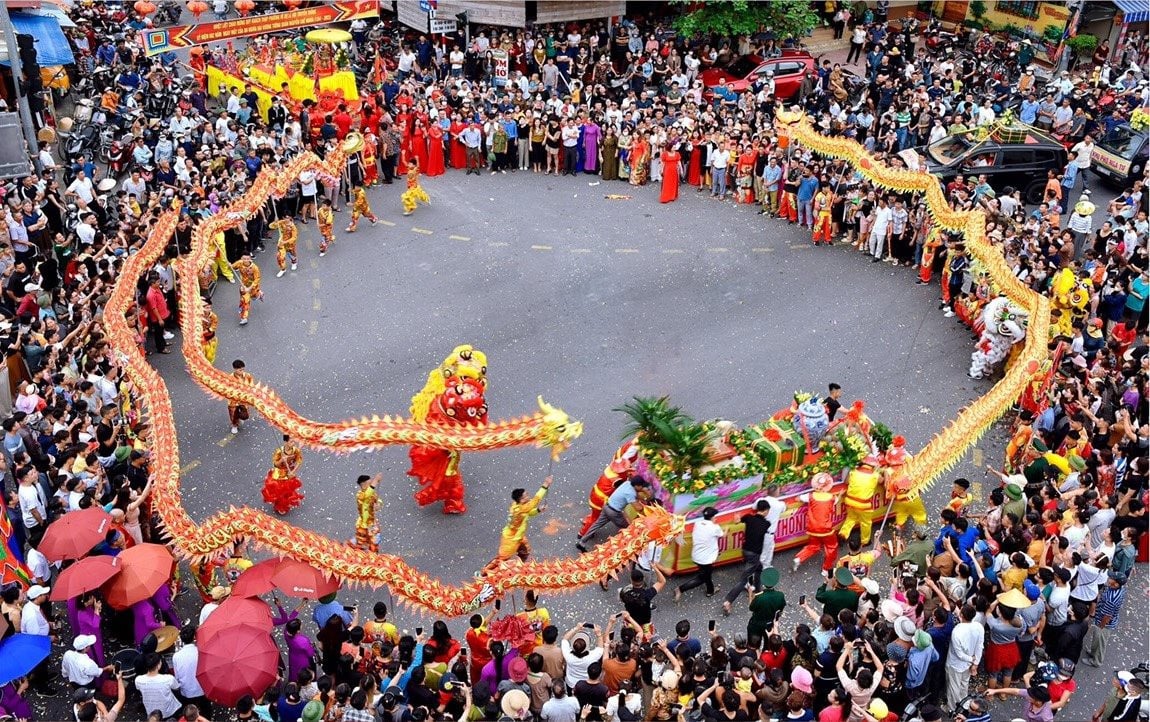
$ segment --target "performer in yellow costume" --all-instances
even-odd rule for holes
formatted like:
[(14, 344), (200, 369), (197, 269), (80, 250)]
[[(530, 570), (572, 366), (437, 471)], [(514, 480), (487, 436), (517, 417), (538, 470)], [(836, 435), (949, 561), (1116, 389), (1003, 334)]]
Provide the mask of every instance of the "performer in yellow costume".
[(325, 197), (322, 202), (320, 207), (317, 211), (317, 221), (321, 234), (321, 240), (319, 248), (319, 254), (321, 257), (325, 255), (329, 246), (334, 240), (334, 212), (332, 208), (331, 200)]
[(261, 272), (250, 255), (246, 254), (232, 266), (240, 280), (240, 292), (239, 307), (240, 325), (247, 325), (252, 299), (262, 299), (261, 280)]
[(416, 159), (410, 159), (407, 166), (407, 189), (401, 196), (404, 216), (412, 215), (417, 206), (417, 202), (422, 202), (430, 205), (430, 198), (419, 183), (420, 168)]
[(518, 554), (524, 560), (531, 554), (531, 548), (526, 538), (529, 517), (538, 515), (543, 509), (542, 504), (553, 478), (548, 476), (539, 489), (531, 498), (525, 500), (526, 490), (519, 488), (512, 490), (512, 502), (509, 508), (508, 521), (502, 531), (497, 560), (507, 560)]
[(379, 500), (376, 488), (381, 478), (381, 473), (371, 477), (363, 474), (357, 478), (358, 489), (356, 496), (357, 517), (356, 521), (354, 546), (360, 549), (374, 553), (378, 551), (378, 544), (376, 540), (379, 532), (376, 516)]
[(359, 217), (365, 217), (374, 225), (379, 221), (372, 211), (368, 202), (365, 189), (358, 186), (352, 189), (352, 215), (350, 224), (346, 229), (347, 232), (354, 232), (358, 226)]
[(901, 436), (895, 436), (885, 456), (886, 466), (886, 491), (888, 498), (893, 494), (892, 510), (894, 511), (896, 527), (900, 533), (909, 518), (920, 526), (925, 526), (927, 522), (927, 513), (921, 497), (910, 498), (908, 493), (912, 482), (904, 467), (911, 456), (905, 451), (905, 439)]
[(277, 244), (277, 263), (279, 270), (276, 277), (281, 277), (287, 272), (287, 263), (290, 258), (292, 272), (297, 269), (297, 251), (298, 231), (292, 218), (286, 216), (271, 223), (269, 227), (278, 231), (280, 235)]
[(813, 207), (816, 213), (816, 219), (812, 235), (812, 239), (816, 247), (820, 242), (832, 245), (832, 193), (824, 187), (819, 190), (814, 199)]
[(878, 470), (879, 459), (872, 455), (867, 455), (860, 463), (859, 467), (850, 471), (847, 477), (847, 488), (843, 503), (846, 511), (846, 518), (839, 531), (840, 536), (846, 539), (855, 527), (859, 528), (861, 544), (868, 545), (871, 539), (873, 522), (873, 501), (878, 489), (880, 478)]
[(218, 347), (218, 340), (217, 333), (219, 322), (218, 316), (212, 308), (210, 299), (205, 299), (204, 304), (204, 311), (202, 345), (203, 351), (209, 363), (214, 364)]
[(215, 235), (214, 239), (215, 250), (214, 265), (219, 275), (223, 275), (230, 283), (235, 283), (236, 279), (233, 270), (233, 266), (228, 262), (226, 252), (224, 232)]

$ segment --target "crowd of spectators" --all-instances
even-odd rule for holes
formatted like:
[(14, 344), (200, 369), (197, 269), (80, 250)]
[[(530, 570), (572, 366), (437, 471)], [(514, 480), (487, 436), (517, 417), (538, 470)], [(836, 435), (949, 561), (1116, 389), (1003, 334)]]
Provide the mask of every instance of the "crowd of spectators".
[[(828, 161), (776, 134), (773, 78), (741, 94), (703, 88), (701, 72), (751, 53), (767, 59), (796, 44), (766, 38), (678, 37), (651, 18), (523, 31), (477, 29), (470, 48), (418, 38), (395, 51), (395, 68), (354, 115), (343, 107), (312, 126), (313, 108), (278, 98), (264, 118), (250, 88), (233, 88), (215, 100), (192, 84), (163, 117), (150, 112), (137, 88), (166, 89), (193, 68), (81, 30), (75, 35), (83, 69), (109, 66), (121, 91), (100, 100), (114, 122), (133, 134), (130, 168), (121, 180), (89, 156), (67, 164), (44, 145), (35, 156), (42, 171), (22, 179), (5, 200), (6, 240), (0, 247), (3, 324), (9, 351), (27, 367), (11, 415), (5, 420), (0, 482), (14, 534), (34, 579), (3, 590), (4, 633), (49, 634), (66, 652), (60, 665), (77, 720), (112, 720), (141, 709), (154, 718), (356, 722), (435, 719), (757, 719), (896, 722), (910, 702), (928, 722), (957, 707), (967, 722), (987, 721), (994, 703), (967, 694), (986, 685), (989, 696), (1025, 696), (1022, 717), (1047, 722), (1074, 697), (1077, 664), (1103, 665), (1116, 630), (1140, 628), (1124, 606), (1132, 577), (1144, 574), (1147, 489), (1147, 192), (1141, 179), (1098, 206), (1105, 220), (1095, 229), (1092, 213), (1076, 213), (1078, 188), (1092, 178), (1091, 142), (1147, 105), (1144, 36), (1131, 35), (1121, 57), (1098, 56), (1040, 90), (1029, 67), (1008, 83), (1036, 124), (1053, 103), (1049, 126), (1070, 148), (1070, 165), (1051, 174), (1039, 207), (1027, 207), (1016, 189), (994, 188), (983, 178), (960, 179), (945, 188), (955, 209), (984, 208), (989, 233), (1021, 280), (1045, 293), (1058, 270), (1070, 269), (1089, 295), (1071, 325), (1045, 411), (1018, 414), (1002, 478), (979, 513), (955, 504), (879, 557), (856, 543), (819, 589), (803, 596), (771, 574), (752, 592), (746, 629), (702, 632), (699, 619), (653, 630), (652, 614), (666, 579), (659, 567), (637, 568), (619, 591), (620, 614), (556, 624), (532, 594), (521, 613), (537, 633), (533, 641), (492, 640), (485, 617), (476, 614), (456, 640), (442, 620), (427, 635), (400, 633), (378, 602), (369, 620), (328, 597), (307, 620), (278, 608), (288, 654), (281, 682), (231, 709), (213, 708), (195, 679), (195, 625), (166, 619), (183, 630), (169, 660), (153, 632), (165, 619), (162, 604), (115, 615), (93, 594), (73, 605), (95, 613), (95, 628), (51, 611), (46, 598), (56, 571), (36, 549), (48, 525), (69, 512), (100, 504), (111, 512), (114, 525), (95, 553), (113, 555), (134, 544), (162, 540), (149, 515), (149, 429), (103, 331), (102, 308), (125, 255), (140, 245), (160, 213), (178, 203), (182, 217), (170, 251), (141, 285), (135, 322), (142, 347), (165, 353), (177, 330), (173, 260), (187, 250), (192, 227), (242, 193), (255, 175), (308, 148), (324, 154), (354, 129), (364, 133), (379, 165), (331, 186), (311, 178), (225, 237), (224, 256), (200, 282), (209, 290), (217, 269), (230, 279), (229, 262), (263, 250), (270, 219), (304, 213), (322, 193), (340, 210), (352, 185), (391, 181), (398, 161), (415, 158), (429, 176), (453, 170), (587, 173), (637, 186), (673, 175), (721, 200), (731, 199), (760, 206), (768, 224), (815, 225), (820, 202), (830, 208), (833, 236), (880, 260), (916, 267), (920, 282), (931, 225), (920, 198), (876, 189), (844, 163)], [(875, 7), (828, 3), (827, 21), (851, 36), (852, 63), (820, 62), (792, 97), (826, 133), (857, 139), (886, 163), (899, 164), (898, 151), (993, 123), (1007, 108), (974, 61), (926, 52), (917, 21), (891, 29), (882, 1)], [(989, 291), (957, 238), (946, 237), (934, 263), (946, 270), (944, 314), (967, 320)], [(46, 718), (32, 701), (62, 693), (55, 662), (0, 690), (0, 709), (19, 719)], [(1095, 719), (1135, 720), (1146, 680), (1123, 670)], [(146, 648), (138, 675), (126, 688), (102, 652), (104, 634)], [(357, 57), (372, 58), (366, 24), (356, 23)], [(201, 624), (228, 591), (206, 587)], [(797, 603), (801, 622), (784, 628), (776, 613)], [(510, 55), (505, 84), (493, 49)]]

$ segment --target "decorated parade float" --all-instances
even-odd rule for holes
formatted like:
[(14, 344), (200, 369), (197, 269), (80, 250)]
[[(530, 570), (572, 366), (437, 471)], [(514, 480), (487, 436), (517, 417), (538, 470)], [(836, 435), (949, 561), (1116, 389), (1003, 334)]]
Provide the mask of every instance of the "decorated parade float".
[(615, 487), (624, 480), (638, 477), (650, 483), (655, 505), (684, 519), (686, 533), (663, 547), (662, 564), (677, 574), (695, 569), (690, 557), (692, 527), (707, 506), (719, 511), (714, 520), (728, 532), (720, 544), (719, 565), (741, 561), (742, 515), (753, 511), (757, 501), (770, 495), (786, 504), (775, 533), (776, 550), (802, 545), (807, 539), (807, 507), (802, 497), (811, 491), (810, 480), (816, 473), (827, 472), (837, 479), (831, 493), (846, 492), (849, 482), (855, 494), (846, 494), (835, 510), (834, 523), (837, 528), (849, 519), (866, 519), (868, 527), (888, 511), (887, 479), (892, 491), (899, 482), (901, 462), (886, 464), (886, 452), (903, 444), (884, 425), (870, 421), (860, 400), (832, 423), (823, 399), (806, 393), (796, 393), (792, 404), (767, 420), (741, 429), (728, 420), (694, 421), (666, 399), (638, 398), (619, 409), (630, 418), (627, 439), (590, 493), (591, 513), (583, 526), (585, 530)]
[[(649, 505), (633, 523), (584, 554), (557, 559), (493, 562), (459, 585), (446, 584), (412, 565), (399, 554), (366, 550), (249, 507), (229, 508), (198, 521), (189, 515), (181, 500), (181, 465), (174, 409), (165, 381), (144, 355), (128, 317), (134, 307), (137, 283), (169, 246), (180, 213), (176, 208), (163, 214), (139, 251), (127, 257), (103, 314), (107, 337), (134, 390), (140, 418), (151, 424), (153, 505), (176, 554), (197, 563), (229, 554), (240, 540), (273, 555), (295, 559), (348, 585), (387, 586), (397, 601), (427, 613), (448, 617), (469, 613), (519, 588), (544, 593), (568, 591), (615, 575), (653, 543), (666, 547), (671, 568), (686, 571), (684, 538), (695, 515), (708, 503), (722, 509), (720, 520), (730, 525), (723, 559), (728, 560), (740, 544), (732, 519), (760, 497), (771, 492), (788, 503), (779, 529), (779, 546), (795, 546), (805, 532), (805, 512), (798, 500), (814, 473), (828, 472), (839, 476), (838, 487), (861, 502), (845, 519), (860, 523), (904, 504), (921, 506), (920, 495), (961, 459), (986, 430), (1026, 393), (1039, 393), (1049, 371), (1051, 300), (1020, 283), (986, 233), (986, 216), (980, 211), (952, 211), (937, 181), (926, 173), (887, 167), (852, 140), (821, 136), (801, 113), (780, 113), (778, 130), (821, 155), (846, 160), (877, 187), (923, 194), (936, 229), (958, 235), (987, 280), (987, 318), (976, 355), (988, 353), (997, 341), (984, 335), (1006, 332), (1006, 353), (979, 363), (997, 379), (982, 397), (970, 403), (911, 457), (893, 437), (880, 458), (886, 433), (855, 404), (832, 424), (813, 397), (797, 396), (795, 404), (767, 421), (741, 429), (722, 421), (695, 423), (665, 401), (628, 411), (638, 443), (623, 446), (604, 475), (615, 475), (630, 460), (635, 472), (658, 483), (659, 504)], [(205, 353), (211, 317), (195, 283), (179, 285), (181, 351), (189, 374), (211, 396), (248, 407), (308, 449), (345, 452), (408, 444), (457, 453), (526, 444), (547, 448), (553, 460), (575, 440), (582, 428), (559, 409), (543, 403), (532, 415), (495, 422), (447, 423), (428, 416), (379, 416), (335, 422), (316, 421), (300, 414), (267, 385), (218, 370)], [(191, 251), (176, 262), (183, 278), (194, 278), (215, 259), (217, 235), (242, 223), (271, 197), (282, 197), (303, 171), (321, 178), (339, 176), (346, 163), (345, 151), (339, 147), (322, 159), (304, 152), (276, 172), (262, 170), (242, 197), (195, 227)], [(465, 401), (470, 392), (447, 380), (441, 393), (455, 391), (464, 409), (487, 412)], [(884, 485), (903, 498), (892, 503), (883, 496)], [(856, 492), (873, 483), (873, 494)], [(882, 482), (858, 476), (882, 475)], [(1001, 296), (1008, 304), (989, 304)], [(676, 423), (661, 429), (668, 417)]]

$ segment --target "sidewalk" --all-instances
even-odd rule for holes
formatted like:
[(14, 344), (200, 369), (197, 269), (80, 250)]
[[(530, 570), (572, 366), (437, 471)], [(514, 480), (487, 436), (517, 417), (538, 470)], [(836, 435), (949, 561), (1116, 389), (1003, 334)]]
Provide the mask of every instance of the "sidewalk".
[(849, 30), (845, 32), (843, 38), (837, 40), (833, 38), (834, 33), (833, 28), (819, 26), (813, 30), (811, 35), (805, 39), (804, 44), (809, 52), (819, 60), (820, 64), (823, 59), (831, 60), (832, 65), (836, 63), (844, 64), (849, 51), (849, 42), (850, 34)]

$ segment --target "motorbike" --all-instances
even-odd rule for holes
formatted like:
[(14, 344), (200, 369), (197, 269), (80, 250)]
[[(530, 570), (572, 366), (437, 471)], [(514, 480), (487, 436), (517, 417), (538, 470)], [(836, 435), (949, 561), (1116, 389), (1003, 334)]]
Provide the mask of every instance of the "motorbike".
[(100, 130), (95, 124), (88, 124), (73, 132), (62, 148), (65, 161), (69, 163), (75, 162), (87, 154), (95, 154), (100, 149)]
[(101, 159), (107, 163), (110, 175), (117, 176), (123, 173), (130, 163), (131, 157), (129, 150), (129, 146), (119, 139), (112, 142), (107, 152)]

